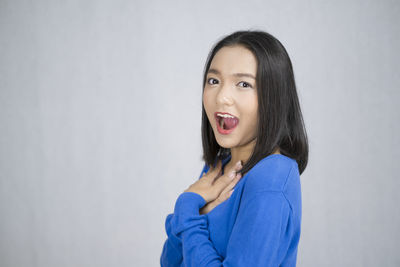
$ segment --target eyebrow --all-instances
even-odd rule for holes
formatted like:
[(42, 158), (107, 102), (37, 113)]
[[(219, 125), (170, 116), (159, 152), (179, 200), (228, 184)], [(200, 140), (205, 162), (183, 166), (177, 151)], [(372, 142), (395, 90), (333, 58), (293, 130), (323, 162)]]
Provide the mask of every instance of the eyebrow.
[[(233, 76), (240, 77), (248, 77), (253, 79), (256, 80), (256, 79), (252, 74), (244, 73), (236, 73), (232, 74)], [(221, 74), (220, 71), (219, 71), (215, 69), (210, 69), (209, 68), (208, 73)]]

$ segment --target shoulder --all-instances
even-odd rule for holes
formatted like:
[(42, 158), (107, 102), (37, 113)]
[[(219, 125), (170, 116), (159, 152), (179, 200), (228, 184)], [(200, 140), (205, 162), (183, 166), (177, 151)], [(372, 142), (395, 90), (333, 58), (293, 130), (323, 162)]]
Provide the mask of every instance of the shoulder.
[(269, 191), (285, 192), (288, 186), (291, 186), (293, 178), (296, 179), (298, 172), (298, 167), (297, 162), (293, 159), (284, 155), (280, 154), (274, 154), (266, 157), (259, 161), (248, 173), (247, 180), (245, 186), (245, 190), (249, 193), (253, 194), (258, 192)]
[(301, 196), (301, 191), (300, 176), (297, 161), (291, 158), (280, 154), (275, 154), (266, 157), (258, 162), (248, 173), (247, 181), (244, 186), (244, 190), (243, 195), (248, 196), (260, 195), (258, 193), (267, 193), (279, 194), (284, 202), (288, 203), (297, 223), (300, 223), (301, 217), (301, 207), (302, 203)]

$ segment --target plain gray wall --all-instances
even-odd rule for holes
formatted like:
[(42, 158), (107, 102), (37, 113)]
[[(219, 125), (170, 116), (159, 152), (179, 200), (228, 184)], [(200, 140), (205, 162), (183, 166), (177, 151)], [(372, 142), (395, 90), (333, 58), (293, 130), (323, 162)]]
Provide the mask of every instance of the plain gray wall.
[(400, 2), (396, 1), (177, 1), (10, 1), (0, 0), (0, 267), (36, 266), (40, 267), (115, 266), (159, 266), (159, 259), (166, 236), (164, 226), (165, 216), (172, 211), (177, 196), (198, 178), (202, 167), (200, 130), (202, 73), (207, 54), (213, 44), (222, 36), (241, 29), (258, 29), (268, 31), (283, 43), (292, 59), (299, 95), (310, 143), (309, 165), (302, 176), (303, 210), (302, 230), (297, 266), (400, 266), (398, 242), (400, 238), (399, 184), (400, 58)]

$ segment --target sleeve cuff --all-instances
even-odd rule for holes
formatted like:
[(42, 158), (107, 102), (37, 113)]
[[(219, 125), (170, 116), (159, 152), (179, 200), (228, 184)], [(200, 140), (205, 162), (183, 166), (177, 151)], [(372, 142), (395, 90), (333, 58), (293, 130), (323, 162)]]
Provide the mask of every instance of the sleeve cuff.
[(199, 209), (205, 205), (206, 203), (205, 199), (200, 195), (196, 193), (192, 192), (182, 192), (177, 199), (174, 210), (174, 215), (171, 221), (171, 230), (173, 234), (179, 238), (181, 238), (181, 233), (194, 227), (198, 227), (202, 228), (207, 229), (208, 226), (207, 215), (204, 214), (202, 215), (199, 214)]
[(189, 215), (199, 215), (199, 209), (203, 207), (206, 203), (205, 199), (200, 195), (196, 193), (192, 192), (184, 192), (179, 195), (179, 196), (176, 201), (174, 209), (174, 214)]

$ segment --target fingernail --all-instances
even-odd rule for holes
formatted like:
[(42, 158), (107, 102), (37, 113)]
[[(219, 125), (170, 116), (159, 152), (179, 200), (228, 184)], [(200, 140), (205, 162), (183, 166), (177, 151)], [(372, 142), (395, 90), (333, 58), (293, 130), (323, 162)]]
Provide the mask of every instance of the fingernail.
[(238, 161), (236, 164), (237, 167), (242, 167), (241, 161)]

